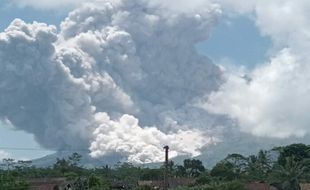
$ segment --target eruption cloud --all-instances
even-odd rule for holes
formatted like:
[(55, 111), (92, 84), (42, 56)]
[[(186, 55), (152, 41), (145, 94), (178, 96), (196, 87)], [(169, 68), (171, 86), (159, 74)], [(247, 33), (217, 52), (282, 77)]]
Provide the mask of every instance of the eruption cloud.
[(207, 58), (197, 53), (195, 47), (196, 43), (207, 39), (212, 27), (222, 13), (216, 4), (208, 3), (202, 8), (194, 8), (190, 10), (174, 9), (161, 2), (139, 0), (109, 1), (102, 0), (92, 4), (86, 4), (70, 13), (62, 23), (58, 33), (56, 27), (36, 22), (28, 24), (16, 18), (0, 36), (0, 119), (9, 122), (18, 129), (34, 134), (37, 141), (46, 148), (56, 150), (89, 148), (93, 157), (99, 157), (112, 154), (120, 154), (129, 161), (137, 163), (153, 162), (162, 160), (162, 145), (170, 144), (173, 156), (185, 154), (197, 156), (202, 148), (216, 140), (210, 130), (214, 122), (208, 112), (194, 105), (197, 100), (213, 91), (217, 90), (222, 81), (222, 71)]

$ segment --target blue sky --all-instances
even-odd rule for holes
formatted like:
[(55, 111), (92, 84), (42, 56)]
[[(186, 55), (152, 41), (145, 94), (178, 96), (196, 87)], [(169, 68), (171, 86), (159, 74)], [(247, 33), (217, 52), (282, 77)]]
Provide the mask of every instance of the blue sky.
[[(259, 32), (253, 21), (245, 17), (235, 17), (231, 18), (222, 18), (219, 23), (211, 35), (210, 39), (197, 45), (198, 50), (202, 53), (210, 57), (215, 63), (224, 59), (236, 64), (240, 64), (250, 68), (252, 68), (266, 60), (266, 54), (271, 45), (270, 41), (267, 37), (262, 37)], [(35, 21), (42, 22), (59, 26), (60, 22), (64, 19), (67, 13), (62, 11), (60, 12), (53, 10), (38, 10), (30, 7), (22, 8), (14, 6), (8, 6), (5, 1), (1, 1), (0, 6), (0, 30), (4, 31), (11, 21), (17, 18), (19, 18), (27, 22), (31, 22)], [(20, 131), (16, 131), (10, 127), (0, 124), (0, 151), (2, 147), (15, 148), (41, 148), (34, 140), (33, 135)], [(4, 151), (9, 153), (13, 157), (19, 159), (30, 159), (40, 157), (52, 152), (49, 151), (26, 151), (5, 149)]]
[(255, 25), (254, 21), (247, 17), (238, 16), (238, 17), (225, 18), (221, 20), (213, 32), (209, 40), (198, 45), (198, 49), (204, 54), (210, 57), (215, 62), (219, 61), (225, 58), (231, 61), (231, 63), (244, 65), (249, 68), (252, 68), (266, 60), (268, 50), (271, 46), (270, 40), (266, 37), (261, 36), (260, 32)]
[(16, 18), (20, 18), (25, 21), (27, 22), (31, 22), (35, 21), (40, 22), (45, 22), (45, 23), (58, 25), (63, 19), (66, 15), (66, 13), (62, 11), (60, 12), (53, 10), (40, 10), (29, 7), (23, 7), (25, 8), (19, 7), (15, 7), (17, 6), (7, 4), (6, 1), (1, 1), (0, 6), (0, 18), (1, 16), (0, 26), (1, 30), (4, 30), (11, 22), (13, 20)]

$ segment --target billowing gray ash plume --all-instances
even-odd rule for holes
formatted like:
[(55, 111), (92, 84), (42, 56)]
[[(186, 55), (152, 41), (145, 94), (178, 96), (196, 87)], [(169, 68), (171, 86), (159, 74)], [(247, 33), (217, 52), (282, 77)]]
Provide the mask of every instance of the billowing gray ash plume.
[(181, 9), (174, 9), (159, 1), (130, 0), (118, 1), (110, 0), (87, 4), (72, 12), (62, 23), (59, 32), (54, 26), (38, 23), (27, 24), (17, 18), (0, 36), (0, 116), (2, 120), (10, 123), (18, 129), (34, 134), (37, 141), (46, 148), (56, 150), (89, 148), (93, 157), (98, 157), (114, 154), (122, 155), (130, 161), (135, 163), (158, 161), (162, 159), (162, 145), (169, 144), (173, 149), (172, 156), (186, 154), (195, 156), (200, 154), (200, 149), (215, 142), (216, 138), (210, 131), (214, 119), (204, 109), (195, 107), (195, 101), (217, 89), (221, 81), (221, 70), (207, 58), (197, 53), (195, 47), (196, 43), (207, 39), (212, 28), (221, 12), (215, 4), (207, 3), (203, 6), (185, 10)]

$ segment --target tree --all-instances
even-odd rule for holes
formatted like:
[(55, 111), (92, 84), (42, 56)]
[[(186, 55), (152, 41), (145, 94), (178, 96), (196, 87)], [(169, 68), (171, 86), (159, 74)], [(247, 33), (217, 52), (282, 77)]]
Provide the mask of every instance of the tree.
[(119, 163), (116, 167), (114, 171), (114, 177), (118, 180), (126, 184), (130, 188), (134, 188), (138, 182), (139, 179), (141, 174), (141, 169), (136, 167), (131, 163), (125, 163), (127, 162), (120, 164)]
[(238, 177), (235, 172), (234, 165), (231, 163), (227, 161), (223, 160), (215, 165), (210, 172), (210, 174), (211, 176), (216, 178), (221, 181), (231, 181), (237, 178), (239, 178)]
[(300, 161), (292, 156), (290, 157), (286, 157), (285, 162), (284, 160), (285, 165), (277, 164), (274, 168), (271, 176), (272, 178), (275, 183), (280, 183), (281, 185), (283, 190), (300, 190), (300, 180), (303, 176), (305, 174), (309, 171), (310, 165), (310, 161), (309, 159), (305, 159)]
[(74, 185), (74, 189), (77, 190), (84, 190), (88, 189), (88, 186), (87, 179), (80, 177), (79, 177), (75, 180)]
[(187, 175), (185, 167), (181, 165), (175, 165), (173, 171), (174, 171), (174, 175), (177, 177), (185, 177)]
[(278, 154), (280, 154), (278, 158), (278, 164), (285, 166), (287, 159), (285, 158), (290, 157), (292, 157), (296, 162), (304, 160), (302, 159), (310, 158), (310, 147), (304, 144), (293, 144), (283, 147), (278, 147), (273, 149), (276, 150), (280, 153)]
[(196, 180), (196, 184), (201, 185), (211, 184), (213, 180), (212, 177), (209, 172), (205, 171), (207, 172), (205, 172), (199, 176)]
[(0, 190), (29, 190), (29, 184), (23, 180), (18, 180), (17, 177), (13, 176), (13, 175), (9, 173), (5, 175), (4, 174), (0, 174)]
[(202, 173), (206, 170), (205, 169), (201, 161), (200, 160), (192, 159), (185, 159), (183, 162), (186, 173), (188, 177), (197, 177)]
[(81, 175), (82, 169), (80, 165), (80, 160), (81, 162), (82, 157), (81, 155), (75, 152), (76, 153), (73, 153), (70, 157), (69, 155), (68, 160), (71, 173), (72, 172), (77, 174), (75, 175)]
[(260, 150), (257, 156), (253, 155), (252, 155), (247, 158), (248, 162), (247, 168), (246, 169), (247, 179), (257, 181), (266, 181), (274, 163), (272, 161), (269, 157), (267, 151)]
[(14, 167), (15, 169), (19, 174), (20, 175), (26, 176), (29, 175), (30, 169), (32, 162), (33, 161), (28, 161), (21, 160), (17, 161), (17, 162)]
[(3, 160), (3, 164), (6, 168), (8, 172), (9, 171), (13, 169), (15, 164), (16, 164), (14, 159), (10, 158), (6, 158), (4, 159)]
[(96, 176), (93, 172), (88, 178), (88, 188), (91, 190), (100, 190), (98, 189), (102, 190), (106, 190), (110, 189), (110, 184), (105, 178)]
[(95, 175), (93, 174), (91, 174), (88, 179), (88, 187), (91, 189), (100, 188), (101, 186), (101, 179)]
[(230, 154), (223, 160), (227, 162), (228, 162), (232, 165), (232, 169), (235, 174), (235, 175), (240, 176), (244, 173), (245, 173), (246, 169), (248, 165), (248, 159), (242, 155), (240, 154)]
[(73, 153), (70, 157), (69, 155), (68, 159), (70, 163), (70, 166), (73, 168), (78, 168), (80, 166), (80, 162), (82, 157), (81, 155), (75, 152), (76, 153)]
[(154, 169), (144, 168), (146, 169), (142, 169), (140, 177), (141, 180), (161, 180), (162, 178), (163, 173), (161, 169)]
[(61, 159), (57, 158), (57, 160), (53, 167), (54, 169), (59, 171), (62, 175), (63, 176), (65, 176), (65, 173), (70, 171), (70, 162), (63, 158), (64, 159)]

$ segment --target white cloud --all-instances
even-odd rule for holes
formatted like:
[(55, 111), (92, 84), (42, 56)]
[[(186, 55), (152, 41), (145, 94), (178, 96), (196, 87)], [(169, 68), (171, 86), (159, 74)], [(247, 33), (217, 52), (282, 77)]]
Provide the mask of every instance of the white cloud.
[(309, 1), (305, 0), (290, 1), (288, 0), (276, 0), (272, 1), (266, 0), (251, 0), (247, 1), (233, 0), (225, 0), (221, 1), (213, 0), (219, 3), (226, 12), (224, 14), (236, 14), (250, 16), (256, 24), (260, 30), (262, 34), (270, 37), (273, 41), (275, 46), (280, 49), (289, 45), (292, 49), (293, 52), (295, 48), (300, 48), (304, 46), (310, 44), (305, 42), (305, 40), (309, 40), (310, 36), (309, 32), (310, 28), (310, 23), (309, 19), (310, 15), (309, 11), (310, 5)]
[(266, 136), (284, 138), (292, 136), (296, 136), (300, 137), (310, 132), (308, 124), (310, 120), (307, 114), (310, 110), (310, 100), (309, 96), (310, 90), (307, 86), (307, 82), (310, 78), (308, 73), (310, 73), (309, 67), (303, 67), (287, 48), (281, 52), (271, 60), (270, 64), (261, 66), (248, 75), (249, 81), (242, 77), (244, 73), (239, 73), (239, 76), (234, 75), (230, 75), (226, 83), (216, 92), (209, 96), (209, 102), (205, 105), (208, 110), (220, 114), (226, 114), (237, 120), (239, 125), (243, 131), (248, 132), (260, 136)]
[[(254, 135), (283, 138), (287, 138), (292, 136), (301, 137), (310, 133), (310, 128), (308, 125), (310, 120), (307, 114), (310, 110), (310, 90), (308, 86), (310, 73), (309, 60), (310, 23), (309, 22), (310, 15), (309, 10), (310, 2), (301, 0), (295, 1), (285, 1), (281, 0), (269, 1), (253, 1), (252, 9), (248, 12), (254, 11), (257, 25), (263, 34), (268, 36), (274, 41), (274, 53), (271, 60), (247, 73), (241, 72), (228, 75), (226, 83), (216, 92), (209, 96), (209, 101), (203, 106), (208, 110), (214, 113), (221, 114), (225, 114), (236, 120), (241, 129)], [(238, 4), (233, 5), (238, 7)]]

